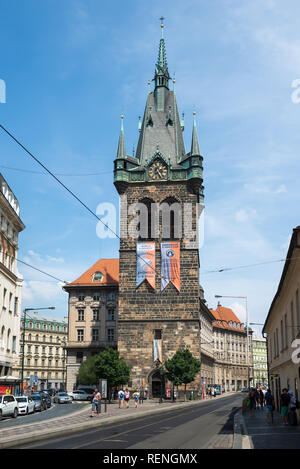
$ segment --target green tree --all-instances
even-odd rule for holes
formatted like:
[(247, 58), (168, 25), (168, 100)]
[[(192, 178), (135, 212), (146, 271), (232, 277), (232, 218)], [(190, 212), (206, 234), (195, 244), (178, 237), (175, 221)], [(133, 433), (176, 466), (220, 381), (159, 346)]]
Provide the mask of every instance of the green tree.
[(193, 357), (192, 353), (187, 349), (183, 350), (179, 350), (175, 353), (171, 359), (166, 361), (164, 367), (165, 367), (164, 372), (165, 376), (173, 383), (173, 387), (183, 384), (185, 385), (185, 401), (186, 399), (186, 388), (187, 384), (195, 380), (195, 376), (200, 370), (201, 366), (201, 362)]
[(124, 359), (120, 357), (119, 353), (117, 350), (110, 348), (106, 348), (104, 351), (91, 357), (82, 364), (77, 375), (78, 382), (82, 384), (97, 384), (100, 378), (107, 379), (108, 393), (110, 400), (112, 387), (126, 384), (130, 379), (130, 368), (126, 363)]

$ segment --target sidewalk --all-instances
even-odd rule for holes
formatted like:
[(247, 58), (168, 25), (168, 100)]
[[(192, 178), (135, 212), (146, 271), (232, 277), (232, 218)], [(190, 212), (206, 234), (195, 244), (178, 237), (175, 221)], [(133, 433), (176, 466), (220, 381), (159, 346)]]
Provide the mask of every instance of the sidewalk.
[[(203, 399), (205, 400), (199, 400), (183, 402), (164, 402), (161, 404), (157, 401), (150, 400), (138, 405), (138, 409), (134, 407), (134, 402), (130, 400), (130, 405), (127, 410), (124, 403), (124, 409), (119, 409), (118, 403), (107, 404), (107, 413), (104, 413), (104, 403), (101, 407), (101, 414), (95, 416), (90, 419), (91, 411), (91, 405), (88, 405), (83, 409), (76, 411), (69, 416), (58, 417), (41, 422), (5, 428), (2, 429), (0, 424), (0, 448), (7, 448), (56, 436), (73, 433), (113, 423), (118, 423), (138, 418), (156, 413), (161, 413), (176, 409), (180, 409), (196, 405), (205, 405), (206, 402), (212, 402), (212, 400)], [(221, 399), (236, 393), (226, 393), (217, 397), (213, 400)]]
[(300, 449), (300, 428), (299, 421), (297, 426), (283, 426), (281, 422), (281, 417), (277, 411), (273, 411), (273, 424), (267, 422), (265, 409), (257, 409), (253, 417), (252, 418), (248, 410), (243, 416), (245, 425), (245, 429), (251, 441), (253, 449)]

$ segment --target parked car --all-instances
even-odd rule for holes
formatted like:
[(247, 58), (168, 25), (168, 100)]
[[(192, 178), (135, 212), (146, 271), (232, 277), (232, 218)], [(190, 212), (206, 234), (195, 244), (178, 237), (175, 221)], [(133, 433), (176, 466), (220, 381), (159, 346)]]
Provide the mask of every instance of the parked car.
[(47, 392), (43, 391), (39, 393), (41, 394), (40, 395), (44, 397), (46, 401), (47, 408), (50, 408), (52, 404), (52, 402), (51, 398)]
[(21, 416), (21, 414), (25, 414), (27, 415), (30, 413), (34, 413), (35, 411), (35, 403), (31, 396), (19, 396), (21, 397), (16, 397), (16, 400), (18, 404), (18, 412)]
[(19, 412), (18, 409), (18, 404), (14, 396), (12, 395), (0, 395), (0, 419), (1, 421), (2, 417), (11, 416), (15, 418), (17, 417)]
[(57, 403), (61, 404), (64, 403), (72, 403), (72, 399), (67, 393), (63, 392), (60, 392), (56, 394), (54, 398), (54, 402)]
[(42, 411), (47, 409), (47, 405), (46, 398), (43, 396), (39, 394), (32, 394), (32, 396), (31, 396), (35, 404), (35, 411), (38, 411), (42, 412)]
[(249, 392), (250, 391), (249, 388), (245, 387), (243, 388), (242, 388), (241, 392)]
[(74, 390), (73, 392), (69, 392), (67, 393), (71, 398), (72, 400), (76, 400), (91, 401), (92, 399), (92, 395), (83, 390)]

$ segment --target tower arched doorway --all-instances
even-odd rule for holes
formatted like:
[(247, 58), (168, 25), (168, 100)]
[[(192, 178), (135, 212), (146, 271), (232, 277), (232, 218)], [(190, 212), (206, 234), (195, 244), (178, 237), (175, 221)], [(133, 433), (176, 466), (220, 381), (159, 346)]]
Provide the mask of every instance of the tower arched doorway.
[(154, 370), (149, 379), (151, 385), (152, 397), (155, 398), (159, 398), (164, 396), (165, 394), (165, 381), (164, 377), (159, 370)]

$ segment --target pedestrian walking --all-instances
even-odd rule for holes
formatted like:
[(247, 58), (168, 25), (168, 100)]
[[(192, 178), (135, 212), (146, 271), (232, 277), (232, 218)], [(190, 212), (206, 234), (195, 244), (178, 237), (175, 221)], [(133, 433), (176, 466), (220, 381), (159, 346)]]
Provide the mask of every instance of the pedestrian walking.
[(144, 395), (144, 391), (142, 389), (139, 394), (139, 403), (142, 404), (143, 404)]
[(261, 410), (263, 410), (265, 398), (264, 394), (262, 390), (263, 389), (260, 389), (259, 394), (259, 401)]
[(94, 417), (95, 412), (96, 410), (97, 416), (99, 413), (99, 404), (101, 399), (101, 395), (97, 388), (96, 388), (92, 396), (92, 412), (90, 416), (90, 417)]
[(297, 405), (296, 397), (294, 395), (292, 390), (289, 390), (288, 393), (290, 395), (290, 399), (288, 417), (288, 423), (293, 426), (296, 426), (297, 424), (297, 415), (296, 411)]
[(271, 417), (271, 421), (273, 424), (273, 412), (275, 408), (275, 401), (270, 388), (268, 388), (267, 393), (266, 391), (265, 398), (266, 414), (267, 422), (269, 422)]
[(256, 403), (257, 401), (256, 390), (252, 388), (251, 389), (249, 393), (248, 398), (250, 402), (249, 403), (250, 415), (253, 417), (256, 409)]
[(129, 404), (130, 394), (127, 388), (126, 387), (124, 396), (125, 404), (126, 408), (129, 408)]
[(136, 390), (133, 394), (133, 395), (135, 406), (136, 409), (138, 407), (139, 397), (140, 395)]
[(282, 424), (286, 426), (287, 424), (288, 426), (288, 415), (290, 400), (290, 394), (288, 394), (288, 390), (285, 388), (284, 388), (280, 397), (281, 408), (281, 412)]
[(121, 388), (121, 390), (119, 390), (118, 394), (119, 408), (123, 408), (124, 398), (124, 392)]

